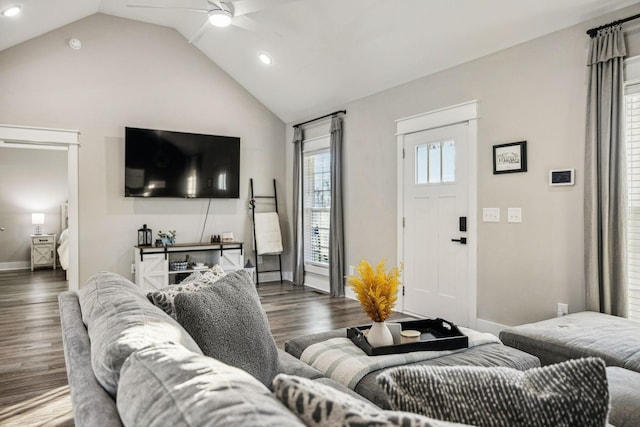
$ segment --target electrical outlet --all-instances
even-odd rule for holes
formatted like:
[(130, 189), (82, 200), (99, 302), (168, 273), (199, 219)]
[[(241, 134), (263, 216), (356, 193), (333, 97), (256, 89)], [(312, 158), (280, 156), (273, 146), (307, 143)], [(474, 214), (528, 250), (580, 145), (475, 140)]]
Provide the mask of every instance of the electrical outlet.
[(568, 314), (568, 304), (564, 303), (557, 303), (557, 317), (560, 317)]
[(262, 264), (263, 262), (263, 257), (259, 255), (257, 258), (257, 262), (258, 264)]
[(349, 265), (349, 275), (353, 276), (354, 274), (355, 276), (355, 266), (353, 265)]
[(131, 274), (135, 274), (135, 264), (132, 263), (131, 266)]

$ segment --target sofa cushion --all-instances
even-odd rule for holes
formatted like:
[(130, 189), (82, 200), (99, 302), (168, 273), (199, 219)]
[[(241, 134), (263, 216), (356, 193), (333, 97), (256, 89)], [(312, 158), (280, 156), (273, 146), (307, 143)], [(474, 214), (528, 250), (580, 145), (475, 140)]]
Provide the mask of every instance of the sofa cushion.
[(266, 387), (246, 372), (211, 358), (193, 353), (180, 346), (159, 346), (141, 350), (132, 354), (123, 365), (118, 392), (117, 406), (124, 425), (153, 427), (176, 426), (274, 426), (302, 426), (301, 422), (275, 398)]
[(175, 298), (177, 320), (197, 342), (205, 355), (218, 359), (225, 363), (245, 370), (269, 387), (278, 370), (278, 354), (275, 342), (271, 334), (267, 317), (263, 309), (257, 292), (249, 274), (244, 269), (230, 273), (217, 281), (214, 286), (203, 288), (199, 292), (178, 294)]
[(91, 361), (95, 377), (110, 395), (116, 395), (121, 366), (132, 352), (152, 345), (164, 343), (178, 343), (197, 353), (202, 353), (196, 343), (175, 320), (149, 302), (141, 289), (126, 279), (114, 273), (100, 272), (89, 278), (85, 285), (79, 292), (79, 300), (82, 311), (83, 322), (87, 328), (91, 344)]
[(611, 406), (609, 414), (609, 422), (616, 427), (637, 427), (640, 420), (640, 400), (639, 396), (640, 384), (640, 373), (626, 369), (617, 367), (606, 367)]
[(213, 284), (226, 274), (220, 265), (215, 265), (211, 268), (203, 272), (198, 271), (194, 272), (177, 285), (171, 285), (148, 293), (147, 297), (152, 303), (160, 308), (175, 319), (176, 318), (175, 303), (175, 296), (181, 293), (190, 292), (197, 292), (202, 288)]
[(394, 409), (414, 412), (438, 419), (481, 426), (503, 425), (508, 426), (605, 426), (607, 419), (609, 398), (604, 362), (596, 357), (569, 361), (541, 368), (535, 368), (524, 372), (508, 368), (460, 367), (439, 367), (423, 366), (392, 368), (379, 375), (378, 379), (389, 396)]
[(322, 427), (327, 426), (409, 426), (439, 427), (459, 425), (441, 421), (434, 420), (412, 413), (383, 410), (369, 403), (362, 399), (356, 398), (333, 387), (305, 378), (280, 374), (273, 381), (275, 395), (308, 426)]

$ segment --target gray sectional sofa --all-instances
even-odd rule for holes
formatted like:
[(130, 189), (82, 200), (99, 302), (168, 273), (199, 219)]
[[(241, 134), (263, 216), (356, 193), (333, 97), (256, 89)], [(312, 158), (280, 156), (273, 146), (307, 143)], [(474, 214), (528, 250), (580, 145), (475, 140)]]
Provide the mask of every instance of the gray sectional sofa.
[[(242, 333), (247, 328), (264, 329), (247, 319), (253, 318), (268, 330), (268, 323), (253, 284), (247, 272), (226, 275), (229, 280), (218, 289), (231, 289), (234, 294), (226, 304), (231, 311), (214, 310), (225, 317), (238, 316), (225, 325), (221, 324), (212, 329), (235, 331), (219, 339), (220, 347), (238, 347), (237, 357), (227, 363), (205, 355), (186, 329), (172, 317), (150, 302), (147, 293), (128, 280), (116, 274), (104, 272), (92, 276), (79, 293), (69, 291), (59, 294), (59, 303), (64, 351), (75, 423), (77, 427), (142, 426), (302, 426), (301, 415), (292, 412), (277, 398), (276, 393), (256, 378), (265, 379), (265, 373), (271, 370), (282, 390), (290, 391), (292, 378), (309, 388), (317, 387), (316, 392), (338, 396), (342, 402), (349, 402), (351, 412), (358, 407), (358, 417), (379, 422), (387, 417), (398, 422), (398, 417), (390, 411), (382, 411), (360, 396), (287, 353), (276, 348), (272, 336), (258, 337), (247, 332), (251, 340), (262, 339), (275, 351), (273, 360), (269, 361), (259, 345), (247, 345)], [(442, 427), (455, 425), (409, 414), (410, 425)], [(251, 375), (235, 366), (243, 365), (242, 357), (256, 360), (260, 367)], [(181, 303), (176, 297), (176, 307)]]
[[(487, 403), (485, 396), (498, 390), (519, 396), (523, 408), (532, 406), (528, 399), (547, 405), (550, 399), (524, 386), (533, 378), (547, 383), (545, 393), (558, 387), (557, 379), (567, 373), (593, 372), (586, 376), (594, 379), (596, 406), (583, 399), (585, 389), (568, 397), (577, 401), (568, 409), (584, 416), (585, 409), (597, 406), (606, 417), (607, 390), (604, 369), (595, 358), (579, 369), (592, 369), (583, 372), (569, 365), (553, 372), (527, 368), (538, 365), (537, 357), (500, 345), (484, 345), (459, 354), (432, 360), (423, 367), (421, 385), (432, 387), (424, 403), (407, 412), (385, 400), (382, 393), (392, 391), (397, 401), (407, 396), (393, 389), (394, 382), (402, 383), (403, 369), (390, 370), (382, 380), (371, 373), (353, 391), (334, 381), (298, 359), (301, 348), (325, 335), (303, 337), (286, 344), (291, 355), (276, 348), (256, 291), (247, 272), (241, 271), (225, 276), (202, 292), (185, 287), (176, 293), (174, 289), (153, 297), (129, 281), (113, 273), (99, 273), (90, 278), (80, 292), (63, 292), (59, 297), (63, 342), (76, 426), (212, 426), (391, 425), (439, 427), (461, 425), (430, 418), (424, 407), (429, 406), (430, 394), (444, 387), (443, 378), (450, 374), (449, 383), (453, 390), (460, 390), (460, 375), (471, 375), (456, 398), (469, 408), (462, 410), (464, 417), (477, 407), (463, 393), (476, 389), (481, 401)], [(493, 376), (498, 387), (473, 379), (476, 374)], [(522, 411), (509, 403), (506, 415), (520, 419)], [(494, 406), (489, 406), (485, 425), (494, 425)], [(558, 400), (553, 404), (566, 406), (566, 400)], [(430, 381), (435, 378), (440, 381), (435, 387)], [(441, 370), (442, 365), (480, 365), (476, 366), (446, 366)], [(445, 403), (455, 401), (444, 396)], [(503, 366), (502, 371), (490, 367)], [(366, 397), (383, 407), (375, 406)], [(484, 371), (470, 372), (476, 368)]]

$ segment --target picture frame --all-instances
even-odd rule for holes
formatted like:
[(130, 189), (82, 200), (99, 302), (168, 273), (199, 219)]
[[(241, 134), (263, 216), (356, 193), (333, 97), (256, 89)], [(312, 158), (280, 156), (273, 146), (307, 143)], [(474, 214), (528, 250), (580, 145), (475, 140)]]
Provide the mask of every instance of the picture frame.
[(527, 164), (526, 141), (517, 142), (495, 145), (493, 147), (493, 174), (498, 174), (524, 172), (527, 172)]

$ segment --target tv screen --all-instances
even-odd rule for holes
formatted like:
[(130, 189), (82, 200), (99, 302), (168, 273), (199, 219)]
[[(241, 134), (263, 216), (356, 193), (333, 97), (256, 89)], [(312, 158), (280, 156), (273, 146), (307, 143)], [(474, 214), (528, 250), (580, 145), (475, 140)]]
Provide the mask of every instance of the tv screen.
[(240, 138), (233, 137), (125, 127), (125, 197), (168, 197), (191, 198), (239, 198), (240, 152)]

